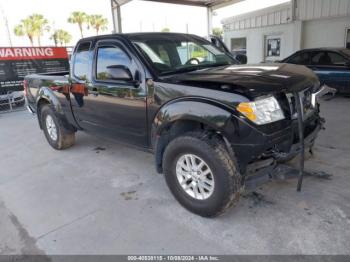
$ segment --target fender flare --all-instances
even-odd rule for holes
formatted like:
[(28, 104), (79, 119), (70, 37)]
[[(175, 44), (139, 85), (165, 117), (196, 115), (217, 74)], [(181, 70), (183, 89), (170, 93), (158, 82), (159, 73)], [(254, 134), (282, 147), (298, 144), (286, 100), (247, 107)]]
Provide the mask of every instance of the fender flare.
[[(163, 105), (157, 113), (153, 120), (151, 131), (151, 142), (155, 155), (156, 167), (158, 172), (162, 174), (162, 158), (165, 148), (169, 141), (169, 137), (161, 134), (168, 129), (172, 124), (178, 121), (193, 121), (208, 126), (214, 130), (221, 133), (224, 138), (226, 134), (225, 130), (229, 122), (232, 118), (232, 110), (227, 106), (211, 100), (203, 99), (189, 100), (191, 99), (177, 99)], [(231, 124), (229, 128), (233, 128)]]
[(55, 114), (60, 121), (64, 128), (68, 131), (73, 132), (77, 131), (75, 127), (70, 124), (62, 108), (62, 106), (59, 100), (52, 90), (48, 87), (43, 87), (42, 86), (38, 92), (38, 95), (36, 100), (37, 116), (40, 128), (42, 129), (42, 127), (40, 119), (40, 104), (43, 100), (44, 101), (51, 105), (52, 109), (54, 110)]
[(49, 87), (41, 87), (38, 93), (36, 101), (36, 105), (38, 108), (40, 101), (45, 100), (54, 107), (56, 113), (62, 113), (62, 110), (61, 105), (58, 99), (53, 92)]

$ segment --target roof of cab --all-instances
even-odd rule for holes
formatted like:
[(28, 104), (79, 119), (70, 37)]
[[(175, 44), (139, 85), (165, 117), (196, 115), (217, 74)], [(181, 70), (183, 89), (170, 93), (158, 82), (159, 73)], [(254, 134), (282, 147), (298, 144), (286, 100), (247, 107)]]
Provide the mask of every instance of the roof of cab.
[(94, 36), (83, 38), (79, 40), (79, 42), (82, 41), (93, 40), (104, 39), (110, 37), (117, 36), (123, 38), (129, 38), (147, 36), (155, 36), (153, 37), (162, 36), (173, 36), (184, 35), (194, 37), (199, 37), (199, 36), (191, 34), (180, 33), (168, 32), (144, 32), (140, 33), (133, 33), (109, 34)]

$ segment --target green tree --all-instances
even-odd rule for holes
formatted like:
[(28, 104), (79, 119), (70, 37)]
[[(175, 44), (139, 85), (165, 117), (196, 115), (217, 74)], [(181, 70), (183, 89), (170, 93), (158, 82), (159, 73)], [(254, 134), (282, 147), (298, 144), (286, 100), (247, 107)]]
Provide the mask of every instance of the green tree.
[(166, 27), (162, 29), (161, 32), (170, 32), (170, 29)]
[(98, 35), (100, 31), (106, 31), (108, 28), (108, 20), (101, 15), (89, 15), (87, 21), (88, 19), (88, 28), (91, 27), (94, 29), (95, 29), (97, 35)]
[(70, 42), (72, 38), (71, 34), (64, 30), (59, 30), (58, 41), (60, 42), (61, 46), (66, 46), (69, 42), (70, 44)]
[(26, 36), (28, 37), (31, 44), (33, 47), (33, 41), (35, 34), (35, 30), (33, 26), (33, 23), (27, 18), (22, 20), (21, 19), (21, 23), (15, 26), (14, 31), (15, 35), (18, 36)]
[(219, 27), (215, 27), (217, 28), (213, 28), (212, 33), (213, 31), (213, 35), (218, 37), (221, 38), (223, 37), (223, 29)]
[(79, 28), (81, 34), (81, 38), (83, 38), (83, 25), (87, 23), (88, 21), (88, 15), (84, 12), (75, 11), (74, 13), (73, 11), (68, 19), (68, 22), (73, 24), (77, 24)]
[(70, 42), (72, 38), (71, 33), (70, 35), (67, 31), (60, 29), (57, 30), (56, 29), (50, 38), (50, 39), (54, 40), (55, 45), (56, 47), (59, 43), (62, 47), (63, 45), (65, 46)]
[(58, 32), (57, 31), (59, 30), (55, 30), (54, 32), (50, 37), (51, 40), (53, 40), (56, 47), (58, 46)]
[(44, 31), (49, 31), (48, 20), (43, 17), (43, 15), (37, 14), (32, 14), (32, 15), (27, 17), (27, 18), (21, 20), (21, 23), (15, 26), (14, 31), (15, 35), (18, 36), (27, 36), (29, 39), (32, 46), (33, 46), (35, 37), (37, 38), (39, 46), (40, 46), (41, 42), (41, 36), (43, 35)]
[(48, 25), (48, 21), (43, 15), (39, 14), (33, 14), (28, 18), (32, 21), (34, 30), (34, 34), (37, 38), (38, 43), (39, 47), (41, 44), (41, 37), (44, 33), (46, 30), (47, 32), (51, 29), (50, 28)]

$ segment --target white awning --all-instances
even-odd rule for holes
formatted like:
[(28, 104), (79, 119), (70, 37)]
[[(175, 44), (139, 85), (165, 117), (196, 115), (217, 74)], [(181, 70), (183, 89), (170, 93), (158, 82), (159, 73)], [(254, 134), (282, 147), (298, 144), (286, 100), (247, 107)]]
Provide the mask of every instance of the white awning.
[[(208, 11), (207, 14), (207, 29), (209, 35), (211, 33), (212, 25), (212, 11), (220, 8), (240, 2), (245, 0), (142, 0), (145, 1), (149, 1), (162, 3), (166, 3), (184, 5), (189, 5), (201, 7), (206, 7)], [(114, 30), (117, 34), (122, 32), (121, 19), (121, 12), (120, 7), (125, 4), (133, 0), (111, 0), (111, 4), (114, 26)]]

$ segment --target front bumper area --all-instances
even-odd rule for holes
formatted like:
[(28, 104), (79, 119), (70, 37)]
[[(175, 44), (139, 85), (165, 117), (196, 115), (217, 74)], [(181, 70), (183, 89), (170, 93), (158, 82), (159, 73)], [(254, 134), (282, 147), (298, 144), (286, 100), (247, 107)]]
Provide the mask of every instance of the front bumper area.
[[(274, 163), (296, 156), (300, 151), (300, 144), (298, 132), (298, 125), (297, 120), (290, 120), (290, 125), (280, 131), (268, 135), (262, 132), (255, 130), (251, 130), (249, 137), (255, 137), (254, 141), (259, 141), (256, 143), (246, 143), (247, 139), (245, 139), (245, 143), (231, 143), (234, 152), (240, 166), (241, 174), (246, 174), (248, 168), (258, 162), (264, 161), (268, 159), (272, 159)], [(304, 122), (304, 141), (305, 149), (312, 148), (314, 142), (323, 126), (324, 120), (319, 116), (318, 111), (315, 110), (315, 112), (302, 122)]]
[[(300, 153), (301, 149), (301, 146), (300, 141), (291, 146), (290, 150), (288, 153), (280, 152), (275, 152), (273, 157), (279, 161), (281, 161), (293, 158), (295, 156)], [(323, 123), (321, 119), (321, 123), (316, 126), (315, 129), (304, 138), (304, 146), (305, 150), (311, 150), (313, 146), (319, 132), (323, 127)]]
[[(255, 166), (256, 162), (261, 162), (267, 159), (271, 159), (275, 162), (282, 162), (291, 159), (300, 153), (301, 147), (299, 136), (298, 118), (298, 114), (294, 114), (292, 108), (290, 108), (290, 116), (283, 120), (263, 126), (253, 126), (237, 117), (232, 122), (237, 124), (227, 127), (236, 131), (228, 135), (233, 138), (229, 141), (239, 164), (242, 176), (247, 173), (248, 166)], [(303, 123), (304, 145), (305, 150), (311, 149), (317, 136), (319, 131), (323, 128), (324, 120), (319, 114), (319, 109), (318, 98), (325, 94), (334, 92), (334, 89), (324, 85), (315, 92), (311, 94), (310, 104), (304, 107), (300, 117)], [(306, 94), (305, 90), (301, 95), (300, 99), (305, 99)]]

